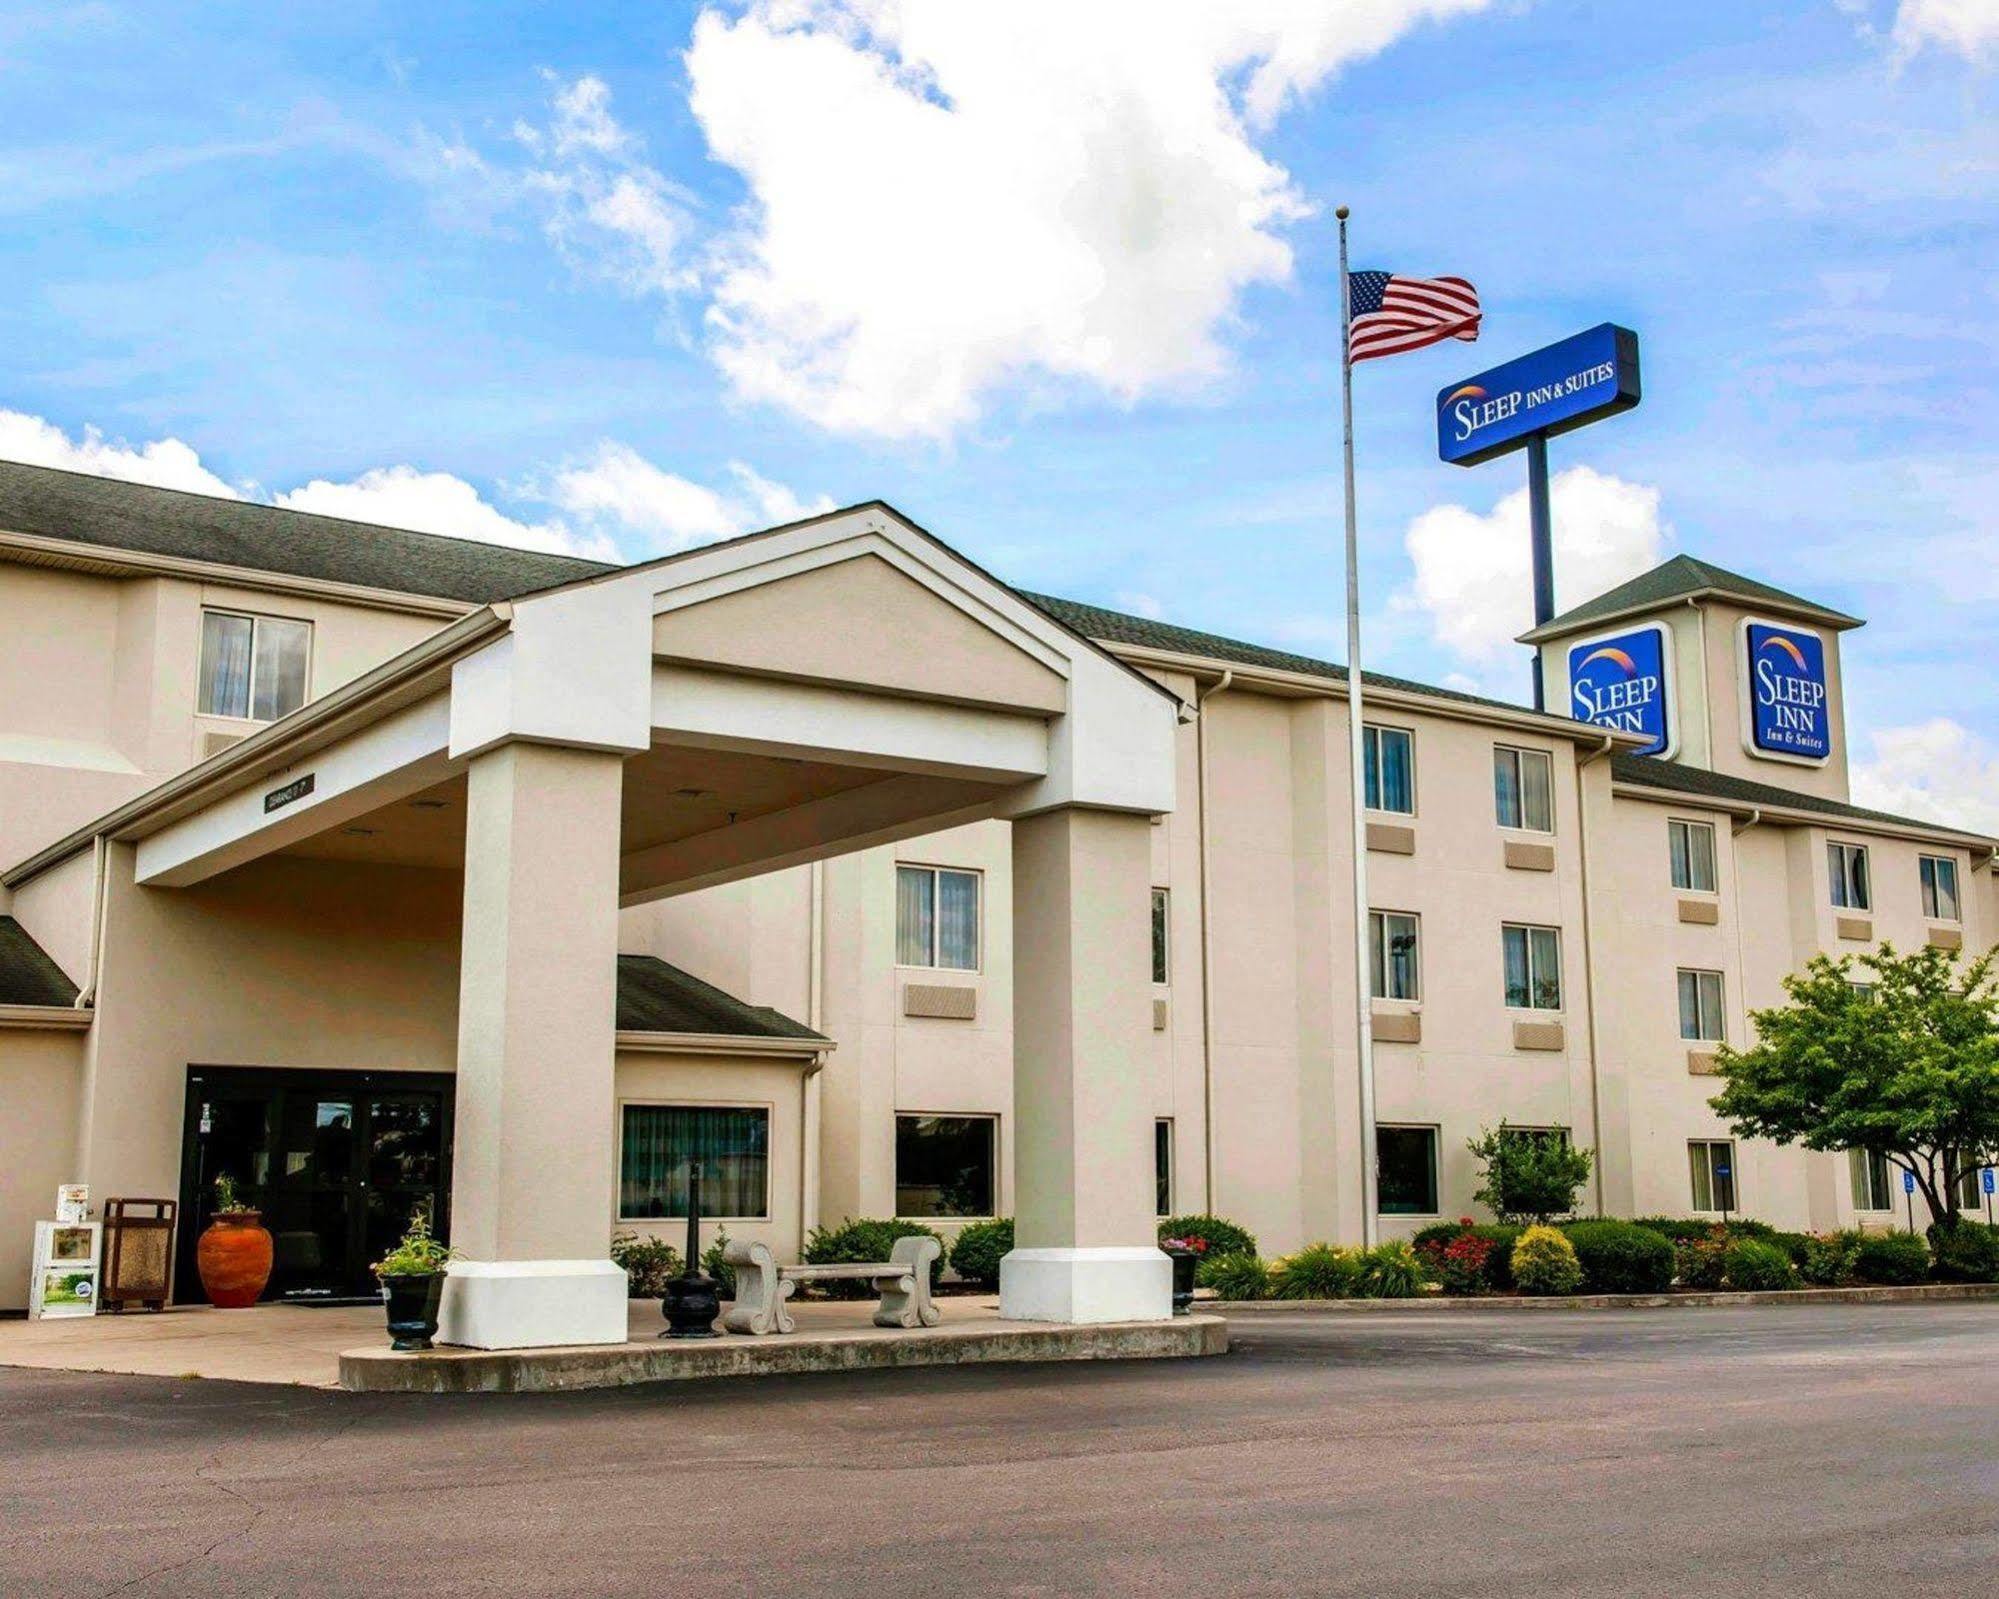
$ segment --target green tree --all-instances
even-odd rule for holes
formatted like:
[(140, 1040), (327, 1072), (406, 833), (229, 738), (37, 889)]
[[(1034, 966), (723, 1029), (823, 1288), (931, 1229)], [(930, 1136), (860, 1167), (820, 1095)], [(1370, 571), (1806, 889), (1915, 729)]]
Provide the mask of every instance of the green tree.
[(1565, 1133), (1512, 1127), (1503, 1122), (1497, 1130), (1482, 1129), (1480, 1136), (1467, 1142), (1468, 1151), (1481, 1163), (1483, 1181), (1473, 1198), (1486, 1205), (1503, 1221), (1541, 1223), (1575, 1212), (1577, 1190), (1588, 1181), (1593, 1166), (1593, 1152), (1573, 1146)]
[(1822, 1151), (1866, 1150), (1914, 1177), (1937, 1227), (1956, 1226), (1960, 1178), (1981, 1166), (1999, 1163), (1999, 983), (1994, 982), (1994, 951), (1971, 960), (1930, 946), (1905, 957), (1884, 942), (1875, 953), (1834, 960), (1820, 955), (1785, 981), (1788, 1004), (1751, 1013), (1757, 1043), (1745, 1051), (1723, 1046), (1716, 1059), (1725, 1087), (1710, 1103), (1740, 1137), (1760, 1137)]

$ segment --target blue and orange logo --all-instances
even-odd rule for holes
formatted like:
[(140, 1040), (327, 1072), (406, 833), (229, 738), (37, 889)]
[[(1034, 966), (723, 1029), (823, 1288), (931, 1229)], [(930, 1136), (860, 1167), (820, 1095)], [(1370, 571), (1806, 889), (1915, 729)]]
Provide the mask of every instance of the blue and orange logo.
[(1486, 389), (1476, 384), (1466, 384), (1444, 396), (1440, 403), (1440, 410), (1462, 399), (1485, 399), (1489, 393)]
[(1578, 666), (1578, 672), (1585, 671), (1594, 663), (1600, 660), (1607, 660), (1618, 666), (1626, 678), (1635, 678), (1638, 674), (1638, 666), (1632, 656), (1623, 649), (1606, 646), (1597, 649), (1583, 659)]
[(1788, 654), (1798, 671), (1802, 673), (1809, 673), (1811, 669), (1804, 653), (1800, 646), (1790, 638), (1780, 635), (1771, 635), (1763, 640), (1761, 649), (1779, 649)]

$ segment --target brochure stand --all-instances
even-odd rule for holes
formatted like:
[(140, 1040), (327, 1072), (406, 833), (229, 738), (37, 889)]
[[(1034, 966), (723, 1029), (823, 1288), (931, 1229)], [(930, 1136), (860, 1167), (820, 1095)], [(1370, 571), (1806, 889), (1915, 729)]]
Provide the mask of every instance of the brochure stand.
[(33, 1261), (29, 1289), (28, 1312), (30, 1319), (84, 1317), (96, 1314), (101, 1254), (101, 1224), (97, 1222), (38, 1221), (35, 1225)]

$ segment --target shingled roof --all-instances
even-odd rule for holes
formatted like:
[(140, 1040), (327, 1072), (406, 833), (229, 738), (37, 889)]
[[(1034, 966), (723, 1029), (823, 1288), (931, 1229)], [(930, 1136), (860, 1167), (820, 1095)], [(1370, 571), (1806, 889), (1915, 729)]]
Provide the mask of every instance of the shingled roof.
[(73, 1007), (78, 993), (77, 986), (13, 917), (0, 914), (0, 1005)]
[(656, 957), (622, 953), (618, 958), (616, 1025), (620, 1031), (703, 1034), (778, 1040), (794, 1040), (810, 1044), (827, 1043), (823, 1035), (773, 1009), (751, 1005)]
[(1865, 625), (1859, 619), (1688, 555), (1680, 555), (1565, 612), (1519, 636), (1519, 642), (1532, 643), (1577, 630), (1590, 623), (1657, 607), (1670, 602), (1710, 594), (1749, 602), (1812, 618), (1840, 630)]
[(0, 530), (77, 543), (466, 602), (485, 604), (617, 569), (608, 563), (312, 514), (245, 500), (234, 500), (0, 460)]
[(1946, 832), (1984, 841), (1984, 834), (1932, 820), (1906, 817), (1855, 806), (1847, 802), (1770, 785), (1703, 768), (1646, 756), (1618, 755), (1612, 758), (1613, 777), (1618, 782), (1676, 792), (1729, 804), (1805, 811), (1862, 822), (1880, 822), (1932, 832)]

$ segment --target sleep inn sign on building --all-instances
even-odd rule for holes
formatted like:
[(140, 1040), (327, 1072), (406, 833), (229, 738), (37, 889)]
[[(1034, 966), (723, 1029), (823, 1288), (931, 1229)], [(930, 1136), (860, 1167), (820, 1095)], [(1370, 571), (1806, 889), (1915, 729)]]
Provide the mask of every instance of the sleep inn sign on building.
[[(263, 1209), (277, 1244), (274, 1296), (347, 1295), (414, 1202), (432, 1200), (456, 1244), (445, 1336), (491, 1348), (622, 1338), (625, 1285), (606, 1253), (614, 1229), (676, 1231), (690, 1161), (710, 1172), (718, 1224), (793, 1259), (813, 1224), (898, 1212), (950, 1231), (982, 1214), (1017, 1217), (1004, 1314), (1057, 1322), (1165, 1316), (1169, 1271), (1152, 1243), (1156, 1214), (1211, 1209), (1254, 1229), (1270, 1253), (1362, 1231), (1352, 1039), (1344, 679), (1327, 663), (1007, 588), (880, 503), (625, 569), (17, 466), (0, 470), (0, 1101), (0, 1305), (20, 1304), (33, 1223), (57, 1183), (193, 1202), (226, 1169)], [(1737, 1210), (1787, 1226), (1890, 1222), (1881, 1193), (1839, 1158), (1732, 1141), (1708, 1109), (1712, 1055), (1809, 955), (1895, 943), (1985, 946), (1999, 933), (1990, 840), (1848, 803), (1838, 649), (1855, 618), (1684, 556), (1537, 629), (1553, 704), (1642, 708), (1641, 719), (1550, 716), (1393, 678), (1371, 685), (1367, 783), (1381, 1208), (1390, 1231), (1472, 1210), (1467, 1136), (1496, 1123), (1563, 1129), (1602, 1154), (1590, 1207), (1617, 1214)], [(1819, 747), (1763, 742), (1759, 628), (1817, 663)], [(1571, 683), (1576, 644), (1651, 637), (1660, 694), (1601, 659)]]

